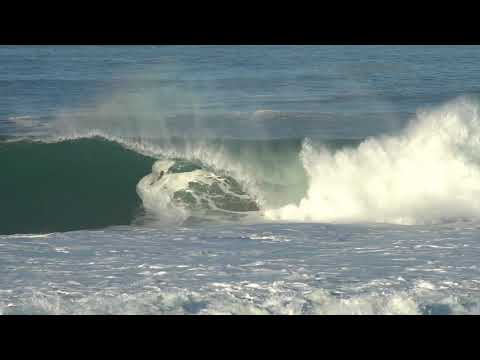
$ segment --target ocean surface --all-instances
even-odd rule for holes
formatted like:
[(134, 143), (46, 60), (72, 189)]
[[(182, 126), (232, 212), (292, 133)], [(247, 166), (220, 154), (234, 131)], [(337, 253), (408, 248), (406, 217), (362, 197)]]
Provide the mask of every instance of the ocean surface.
[(0, 46), (0, 314), (438, 314), (480, 314), (480, 46)]

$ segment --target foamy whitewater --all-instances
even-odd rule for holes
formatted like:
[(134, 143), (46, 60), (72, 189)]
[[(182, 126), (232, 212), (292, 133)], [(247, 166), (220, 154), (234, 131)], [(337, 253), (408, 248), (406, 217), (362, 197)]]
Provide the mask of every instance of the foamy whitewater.
[[(0, 100), (0, 314), (416, 314), (414, 315), (480, 314), (480, 281), (478, 263), (480, 252), (480, 99), (476, 96), (478, 48), (310, 47), (137, 47), (132, 53), (116, 47), (56, 48), (2, 47), (0, 61), (12, 67), (12, 73), (0, 73), (0, 86), (9, 87), (10, 95)], [(356, 59), (382, 59), (375, 66), (359, 65)], [(31, 68), (30, 59), (43, 59), (40, 68)], [(309, 60), (299, 69), (297, 55)], [(454, 65), (447, 61), (453, 52), (458, 57)], [(77, 59), (67, 67), (64, 58)], [(13, 58), (25, 58), (14, 66)]]
[(478, 105), (464, 99), (442, 106), (436, 110), (421, 114), (399, 135), (367, 139), (354, 149), (331, 151), (327, 149), (316, 150), (311, 142), (305, 141), (300, 157), (309, 178), (308, 194), (297, 204), (290, 204), (280, 209), (269, 210), (265, 213), (269, 218), (281, 220), (332, 222), (375, 222), (405, 224), (423, 224), (436, 223), (452, 220), (476, 218), (480, 215), (480, 174), (479, 170), (480, 120), (478, 116)]

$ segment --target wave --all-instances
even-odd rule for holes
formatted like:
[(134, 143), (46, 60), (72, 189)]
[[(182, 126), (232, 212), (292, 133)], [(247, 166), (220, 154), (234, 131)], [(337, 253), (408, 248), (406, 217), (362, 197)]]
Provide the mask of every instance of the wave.
[(0, 138), (0, 200), (0, 234), (62, 231), (146, 222), (174, 223), (204, 221), (247, 221), (372, 222), (407, 224), (428, 224), (480, 218), (480, 124), (478, 104), (470, 99), (462, 98), (418, 114), (403, 131), (397, 134), (360, 140), (338, 139), (329, 140), (295, 139), (254, 140), (169, 138), (159, 139), (116, 137), (103, 132), (92, 131), (42, 139)]
[[(184, 222), (213, 221), (236, 221), (258, 215), (263, 204), (268, 204), (282, 192), (289, 180), (286, 174), (281, 182), (277, 181), (287, 170), (287, 156), (293, 164), (301, 147), (301, 140), (245, 141), (225, 140), (197, 141), (182, 139), (168, 139), (161, 141), (148, 141), (144, 139), (124, 139), (97, 132), (91, 132), (52, 138), (0, 138), (0, 165), (2, 172), (0, 179), (0, 234), (27, 233), (41, 233), (105, 227), (109, 226), (147, 223), (176, 224)], [(264, 166), (280, 148), (287, 152), (282, 166)], [(295, 180), (299, 175), (295, 173), (290, 177)], [(290, 194), (286, 196), (284, 203), (288, 203)]]

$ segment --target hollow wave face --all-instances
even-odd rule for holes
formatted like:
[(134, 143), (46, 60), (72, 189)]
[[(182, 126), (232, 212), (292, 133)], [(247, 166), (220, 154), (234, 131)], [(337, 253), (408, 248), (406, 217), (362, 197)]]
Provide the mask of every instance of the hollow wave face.
[(202, 146), (188, 147), (174, 146), (169, 140), (167, 148), (93, 133), (83, 135), (44, 140), (24, 139), (5, 139), (0, 142), (0, 165), (2, 172), (0, 179), (0, 234), (55, 232), (145, 223), (176, 224), (195, 221), (237, 221), (252, 213), (258, 213), (260, 201), (255, 192), (254, 179), (249, 176), (242, 165), (229, 165), (229, 157), (221, 152), (216, 152)]
[(0, 234), (25, 233), (38, 233), (103, 227), (113, 225), (129, 225), (142, 210), (142, 205), (134, 190), (139, 178), (148, 172), (152, 165), (154, 159), (127, 149), (119, 144), (98, 138), (86, 138), (50, 143), (29, 140), (13, 141), (0, 141)]
[(480, 215), (480, 124), (478, 104), (470, 99), (462, 98), (432, 110), (419, 113), (400, 134), (359, 140), (332, 139), (328, 142), (309, 139), (281, 139), (259, 140), (207, 139), (202, 140), (169, 138), (153, 140), (118, 137), (104, 132), (91, 130), (50, 139), (0, 139), (0, 200), (0, 234), (50, 232), (144, 223), (179, 223), (203, 221), (240, 221), (262, 222), (279, 221), (350, 223), (371, 222), (406, 224), (432, 224), (453, 221), (478, 219)]
[(335, 222), (376, 222), (406, 224), (426, 224), (465, 219), (478, 218), (480, 214), (480, 169), (479, 165), (480, 145), (480, 123), (478, 105), (469, 99), (464, 98), (446, 104), (439, 108), (419, 114), (400, 135), (366, 139), (356, 148), (333, 151), (320, 147), (309, 141), (304, 142), (300, 157), (309, 179), (307, 194), (300, 202), (265, 211), (265, 216), (272, 220)]

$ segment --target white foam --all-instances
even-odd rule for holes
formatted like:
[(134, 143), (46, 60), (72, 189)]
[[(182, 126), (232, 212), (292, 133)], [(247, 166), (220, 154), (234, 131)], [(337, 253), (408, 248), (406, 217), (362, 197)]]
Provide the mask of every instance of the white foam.
[(260, 109), (258, 110), (257, 110), (253, 113), (252, 118), (256, 120), (259, 119), (263, 120), (272, 119), (278, 112), (275, 111), (270, 109)]
[(308, 140), (304, 143), (301, 158), (309, 177), (309, 186), (307, 194), (300, 202), (275, 209), (265, 211), (266, 218), (274, 220), (334, 222), (381, 222), (403, 224), (426, 224), (466, 218), (480, 218), (480, 169), (479, 165), (480, 143), (480, 123), (478, 105), (466, 99), (458, 99), (437, 109), (419, 114), (401, 135), (367, 139), (356, 148), (332, 152), (326, 149), (316, 149)]
[(173, 202), (174, 193), (181, 190), (188, 190), (189, 182), (196, 182), (209, 184), (213, 181), (207, 172), (199, 169), (189, 172), (165, 174), (174, 162), (170, 161), (157, 161), (152, 168), (152, 173), (141, 179), (137, 185), (137, 192), (141, 199), (146, 210), (156, 215), (158, 219), (182, 222), (188, 217), (189, 212), (185, 207), (179, 206)]
[[(295, 315), (305, 314), (324, 315), (407, 315), (447, 313), (452, 314), (478, 314), (480, 308), (477, 297), (465, 298), (439, 292), (435, 285), (426, 281), (417, 281), (413, 289), (385, 291), (379, 289), (366, 292), (340, 296), (322, 288), (312, 288), (302, 283), (288, 284), (282, 281), (270, 283), (245, 281), (238, 283), (212, 283), (195, 291), (184, 288), (162, 288), (151, 285), (146, 285), (134, 292), (124, 292), (112, 289), (83, 294), (75, 292), (61, 290), (49, 291), (37, 290), (30, 296), (25, 295), (12, 301), (0, 301), (0, 314), (201, 314), (232, 314), (239, 315), (248, 314), (265, 315), (272, 314)], [(154, 277), (165, 276), (164, 271), (145, 275)]]
[(382, 314), (383, 315), (416, 315), (420, 313), (416, 302), (408, 294), (399, 292), (389, 295), (379, 295), (373, 294), (361, 295), (348, 298), (339, 299), (327, 293), (326, 291), (320, 289), (314, 291), (306, 296), (312, 303), (313, 307), (313, 313), (321, 315), (333, 314), (348, 315)]
[(152, 173), (147, 175), (138, 182), (137, 187), (137, 193), (142, 200), (145, 209), (161, 221), (178, 222), (182, 222), (189, 216), (190, 212), (188, 206), (180, 201), (175, 201), (174, 195), (179, 191), (187, 193), (192, 197), (198, 206), (208, 204), (207, 208), (213, 210), (229, 213), (233, 213), (236, 211), (219, 208), (214, 201), (217, 194), (212, 194), (202, 191), (197, 191), (191, 188), (192, 183), (202, 186), (208, 186), (217, 185), (223, 194), (242, 200), (250, 201), (250, 197), (246, 194), (240, 194), (233, 192), (226, 177), (218, 175), (211, 171), (203, 169), (198, 169), (186, 172), (170, 172), (168, 171), (175, 162), (168, 160), (159, 160), (152, 166)]
[(48, 233), (46, 234), (21, 234), (5, 235), (1, 235), (0, 237), (3, 239), (18, 239), (16, 238), (25, 239), (43, 238), (47, 238), (54, 234), (55, 233)]

